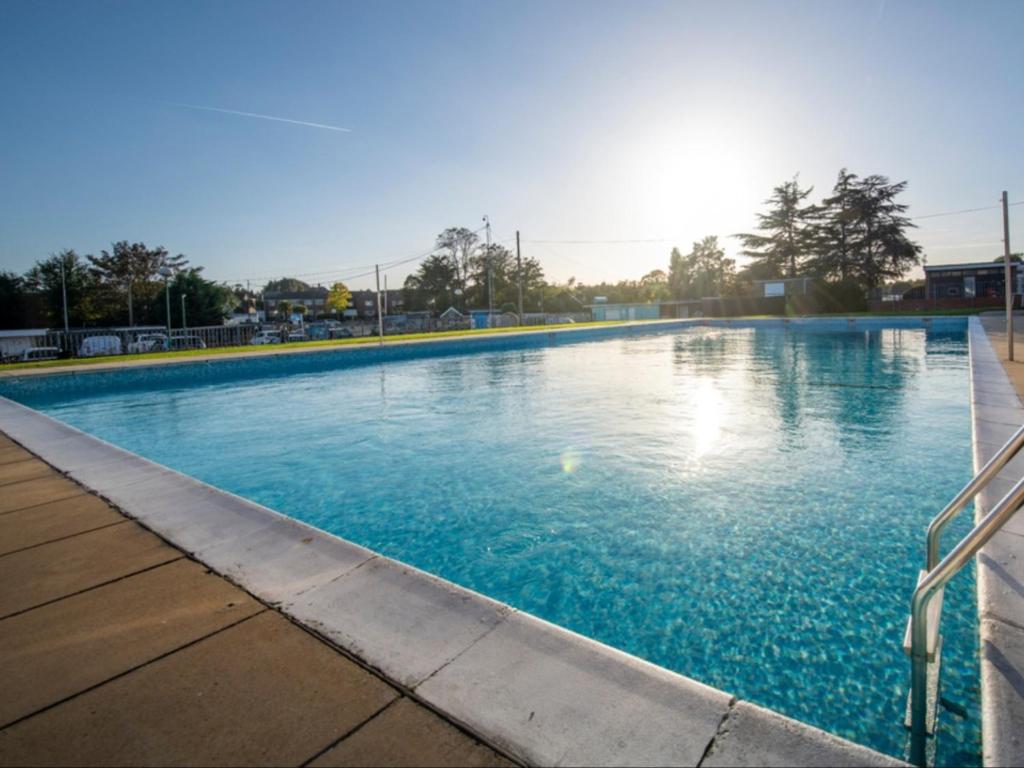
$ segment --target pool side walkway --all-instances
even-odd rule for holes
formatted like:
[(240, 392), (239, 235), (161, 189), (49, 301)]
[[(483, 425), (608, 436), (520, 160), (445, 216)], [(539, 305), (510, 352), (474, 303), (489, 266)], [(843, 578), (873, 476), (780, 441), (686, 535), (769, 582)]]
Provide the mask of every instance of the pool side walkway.
[(0, 691), (0, 765), (369, 765), (510, 766), (514, 763), (473, 738), (342, 653), (148, 531), (8, 439), (0, 435)]
[[(1024, 515), (1024, 511), (1017, 513), (978, 554), (978, 592), (981, 642), (983, 762), (987, 766), (1024, 765)], [(1005, 317), (1000, 313), (982, 316), (978, 322), (991, 345), (977, 343), (980, 339), (972, 338), (972, 407), (974, 426), (974, 448), (976, 468), (989, 459), (1024, 422), (1024, 317), (1015, 314), (1015, 361), (1008, 361)], [(983, 514), (993, 507), (1024, 474), (1024, 456), (1017, 456), (997, 477), (990, 488), (979, 495), (975, 514)]]

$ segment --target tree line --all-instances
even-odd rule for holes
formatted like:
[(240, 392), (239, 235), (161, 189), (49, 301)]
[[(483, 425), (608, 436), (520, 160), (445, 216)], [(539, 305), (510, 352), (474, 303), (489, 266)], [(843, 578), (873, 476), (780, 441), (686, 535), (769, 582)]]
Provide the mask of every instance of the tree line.
[[(899, 197), (908, 185), (876, 174), (860, 177), (843, 168), (830, 193), (817, 203), (809, 202), (813, 187), (801, 188), (798, 176), (775, 187), (758, 216), (755, 232), (735, 234), (750, 262), (740, 270), (714, 235), (695, 242), (687, 253), (673, 247), (665, 270), (656, 268), (639, 279), (583, 285), (571, 278), (564, 284), (547, 283), (540, 261), (527, 255), (520, 262), (504, 244), (482, 244), (478, 234), (464, 227), (448, 227), (436, 237), (435, 250), (406, 279), (402, 288), (405, 309), (440, 313), (451, 306), (461, 311), (489, 306), (489, 283), (496, 311), (516, 311), (521, 282), (525, 312), (578, 312), (600, 296), (613, 303), (751, 295), (753, 281), (812, 276), (848, 296), (859, 296), (901, 276), (921, 261), (921, 247), (907, 236), (913, 226)], [(184, 294), (189, 325), (216, 325), (239, 304), (255, 307), (259, 302), (241, 286), (231, 287), (204, 279), (183, 254), (172, 256), (165, 248), (121, 241), (97, 255), (81, 256), (69, 249), (38, 262), (24, 275), (0, 271), (0, 328), (63, 326), (62, 269), (70, 324), (76, 326), (143, 324), (162, 325), (167, 321), (164, 292), (165, 278), (171, 291), (171, 325), (181, 325), (181, 298)], [(268, 282), (263, 291), (305, 290), (311, 286), (293, 277)], [(342, 284), (329, 303), (335, 313), (348, 301), (348, 290)]]
[(23, 275), (6, 271), (0, 272), (0, 328), (36, 327), (63, 327), (65, 294), (69, 325), (75, 327), (136, 325), (164, 325), (168, 322), (165, 289), (170, 293), (171, 326), (181, 326), (182, 296), (188, 325), (217, 325), (239, 303), (236, 293), (229, 287), (201, 277), (202, 267), (192, 266), (183, 254), (172, 255), (163, 247), (148, 248), (144, 243), (120, 241), (96, 255), (79, 255), (74, 249), (67, 249), (38, 262)]

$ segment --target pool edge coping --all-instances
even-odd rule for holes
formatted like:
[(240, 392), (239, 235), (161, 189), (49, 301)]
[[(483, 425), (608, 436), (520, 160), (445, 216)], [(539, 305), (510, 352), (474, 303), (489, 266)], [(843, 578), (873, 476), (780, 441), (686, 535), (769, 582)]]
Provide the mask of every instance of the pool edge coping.
[[(486, 742), (528, 763), (737, 764), (774, 752), (780, 763), (898, 765), (899, 761), (753, 704), (554, 625), (147, 460), (5, 398), (0, 398), (0, 431), (193, 557), (346, 652)], [(413, 633), (423, 646), (410, 649), (408, 639)]]
[[(982, 761), (984, 766), (1024, 765), (1024, 693), (1013, 680), (1024, 668), (1024, 595), (1019, 592), (1020, 580), (1024, 575), (1024, 521), (1024, 512), (1020, 512), (976, 556), (979, 635), (979, 658), (981, 677)], [(1024, 422), (1024, 406), (979, 318), (972, 315), (968, 324), (970, 359), (970, 387), (973, 466), (977, 472)], [(992, 486), (979, 494), (975, 502), (975, 519), (980, 520), (1021, 476), (1021, 469), (1012, 462), (997, 477)], [(989, 406), (980, 400), (994, 393), (1004, 398), (999, 406)], [(1019, 533), (1007, 531), (1008, 526), (1015, 526)], [(1007, 399), (1017, 404), (1006, 406)]]

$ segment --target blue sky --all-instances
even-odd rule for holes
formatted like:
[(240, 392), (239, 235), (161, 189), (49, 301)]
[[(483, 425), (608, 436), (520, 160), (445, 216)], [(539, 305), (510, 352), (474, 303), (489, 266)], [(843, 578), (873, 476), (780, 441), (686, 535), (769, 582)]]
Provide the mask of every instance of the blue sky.
[[(498, 241), (522, 231), (525, 253), (539, 258), (551, 279), (632, 279), (667, 263), (671, 245), (748, 230), (770, 188), (799, 172), (801, 181), (825, 192), (840, 167), (908, 180), (911, 216), (998, 204), (1001, 189), (1024, 201), (1024, 81), (1017, 49), (1024, 26), (1024, 2), (673, 2), (454, 2), (274, 3), (246, 2), (24, 3), (0, 2), (0, 268), (20, 271), (61, 247), (94, 253), (116, 239), (140, 240), (186, 254), (212, 278), (236, 281), (298, 273), (322, 283), (366, 271), (361, 267), (423, 253), (445, 226), (476, 226), (489, 214)], [(931, 263), (986, 259), (1001, 253), (999, 210), (922, 220), (917, 235)], [(351, 129), (345, 132), (184, 107), (181, 103), (248, 112)], [(1024, 206), (1012, 208), (1011, 244), (1024, 251)], [(652, 240), (656, 242), (579, 245), (542, 240)], [(409, 267), (389, 271), (390, 285), (399, 285)]]

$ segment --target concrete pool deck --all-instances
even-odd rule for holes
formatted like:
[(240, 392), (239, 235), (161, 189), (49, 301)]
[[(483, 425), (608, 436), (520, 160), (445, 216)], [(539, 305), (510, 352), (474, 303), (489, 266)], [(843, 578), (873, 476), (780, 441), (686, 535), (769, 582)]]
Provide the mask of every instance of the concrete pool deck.
[[(1024, 511), (1020, 511), (982, 550), (977, 557), (978, 598), (981, 644), (983, 762), (987, 766), (1024, 765)], [(971, 352), (971, 390), (975, 469), (980, 469), (1024, 422), (1024, 339), (1015, 338), (1015, 362), (1008, 361), (1005, 319), (1000, 316), (986, 316), (970, 320)], [(993, 507), (1024, 474), (1024, 455), (1018, 455), (976, 499), (975, 512), (978, 519)], [(946, 541), (944, 552), (954, 543)], [(1018, 317), (1016, 322), (1024, 327), (1024, 321)]]
[[(897, 761), (587, 639), (126, 452), (14, 402), (0, 398), (0, 430), (17, 444), (0, 443), (0, 466), (19, 465), (0, 489), (1, 550), (0, 659), (0, 685), (28, 703), (0, 722), (0, 764), (308, 764), (410, 764), (415, 756), (430, 764), (637, 765), (899, 765)], [(405, 717), (429, 721), (418, 731)], [(438, 757), (439, 743), (455, 745)]]

